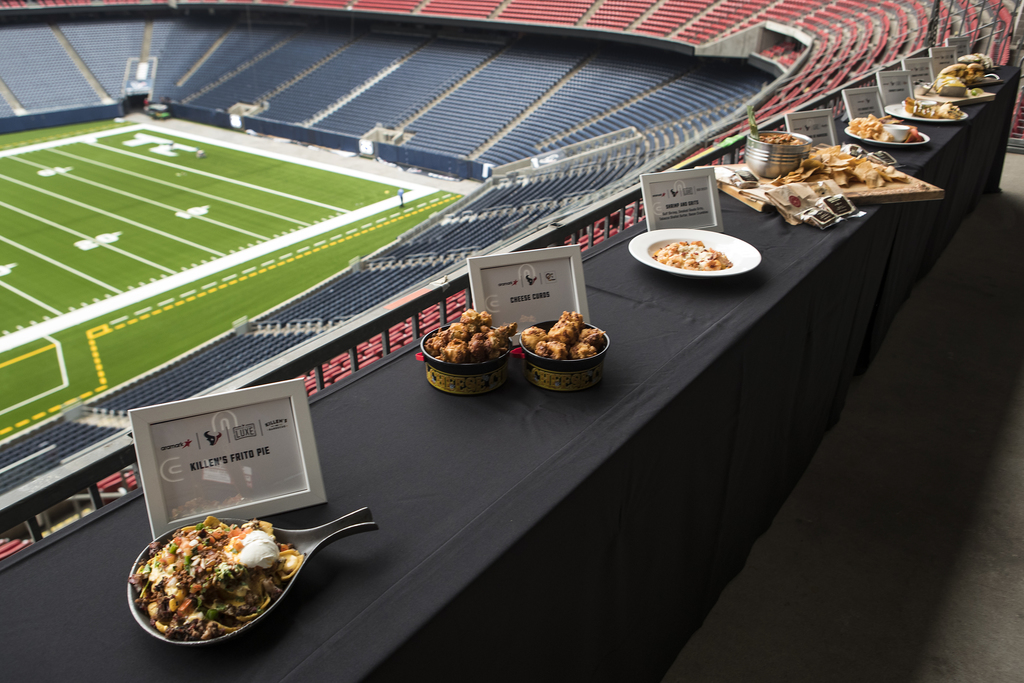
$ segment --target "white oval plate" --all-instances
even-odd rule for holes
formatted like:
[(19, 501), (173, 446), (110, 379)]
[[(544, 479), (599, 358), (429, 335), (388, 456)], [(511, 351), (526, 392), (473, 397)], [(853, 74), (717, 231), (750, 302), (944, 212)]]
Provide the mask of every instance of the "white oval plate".
[(930, 137), (927, 135), (918, 131), (918, 133), (923, 139), (923, 141), (911, 143), (901, 142), (885, 142), (858, 136), (852, 132), (848, 126), (844, 132), (851, 137), (865, 143), (885, 147), (903, 147), (924, 145), (930, 142)]
[[(721, 233), (692, 229), (663, 229), (643, 233), (632, 239), (629, 244), (630, 254), (640, 262), (650, 267), (676, 276), (694, 278), (714, 278), (734, 276), (754, 269), (761, 262), (761, 253), (751, 245), (737, 238)], [(719, 271), (695, 271), (672, 267), (660, 263), (653, 258), (653, 254), (668, 244), (683, 241), (690, 242), (700, 240), (708, 247), (721, 252), (732, 261), (733, 267)]]
[(886, 113), (901, 119), (907, 119), (920, 122), (941, 124), (944, 123), (953, 123), (965, 120), (969, 116), (966, 112), (962, 112), (963, 116), (958, 119), (954, 119), (926, 118), (913, 116), (906, 111), (903, 104), (894, 104), (884, 107)]

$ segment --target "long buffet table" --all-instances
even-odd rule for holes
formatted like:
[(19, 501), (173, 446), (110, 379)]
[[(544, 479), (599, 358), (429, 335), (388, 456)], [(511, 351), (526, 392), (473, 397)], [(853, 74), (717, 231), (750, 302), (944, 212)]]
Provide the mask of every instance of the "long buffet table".
[(829, 426), (839, 417), (850, 379), (870, 358), (916, 279), (930, 267), (983, 190), (997, 187), (1019, 72), (1002, 68), (1005, 84), (992, 104), (971, 106), (964, 124), (922, 126), (933, 144), (897, 152), (908, 172), (947, 190), (943, 202), (867, 207), (867, 215), (824, 232), (756, 213), (723, 195), (725, 231), (754, 245), (764, 255), (760, 267), (739, 277), (705, 281), (671, 277), (635, 262), (625, 249), (634, 229), (591, 249), (584, 263), (592, 321), (608, 331), (612, 343), (601, 385), (575, 394), (549, 393), (527, 384), (513, 358), (507, 385), (490, 394), (472, 398), (447, 396), (429, 387), (412, 348), (404, 349), (362, 374), (315, 396), (311, 407), (329, 503), (273, 518), (283, 528), (313, 527), (367, 504), (381, 530), (342, 540), (315, 556), (271, 618), (242, 637), (211, 648), (181, 648), (157, 641), (138, 628), (128, 611), (125, 584), (133, 559), (150, 540), (143, 498), (134, 493), (26, 550), (0, 568), (0, 636), (8, 680), (144, 679), (395, 681), (657, 681), (715, 602), (795, 484)]

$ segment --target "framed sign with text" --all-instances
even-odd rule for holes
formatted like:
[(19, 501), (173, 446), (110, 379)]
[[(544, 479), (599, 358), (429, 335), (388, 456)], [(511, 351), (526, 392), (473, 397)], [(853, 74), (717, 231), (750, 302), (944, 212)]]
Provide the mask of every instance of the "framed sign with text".
[(948, 37), (946, 40), (946, 46), (955, 48), (957, 61), (961, 57), (965, 56), (970, 53), (972, 42), (971, 38), (968, 36), (961, 36), (957, 37)]
[(933, 62), (933, 72), (937, 75), (944, 68), (957, 62), (957, 47), (931, 47), (929, 50), (929, 56)]
[(897, 71), (879, 71), (876, 76), (879, 91), (884, 106), (899, 104), (903, 104), (905, 99), (914, 96), (911, 80), (911, 73), (907, 71)]
[(520, 327), (557, 319), (565, 311), (577, 311), (589, 320), (589, 313), (579, 244), (557, 247), (467, 258), (472, 299), (478, 310), (486, 310), (491, 313), (496, 324), (519, 323)]
[(714, 169), (708, 166), (691, 169), (668, 171), (650, 174), (642, 174), (640, 178), (648, 231), (675, 228), (702, 229), (717, 232), (723, 232), (720, 202)]
[(846, 120), (852, 120), (858, 118), (865, 118), (872, 115), (880, 119), (884, 114), (881, 99), (878, 87), (864, 87), (860, 88), (849, 88), (842, 90), (842, 95), (846, 109)]
[(802, 134), (811, 138), (813, 144), (824, 144), (831, 146), (838, 144), (834, 120), (834, 115), (832, 109), (821, 109), (809, 111), (789, 113), (785, 114), (786, 128), (789, 132)]
[(924, 83), (933, 83), (935, 76), (935, 72), (933, 68), (933, 60), (930, 58), (910, 58), (902, 60), (902, 69), (909, 72), (911, 80), (913, 85)]
[(153, 537), (208, 515), (245, 518), (268, 515), (327, 502), (303, 380), (299, 379), (130, 410), (129, 414)]

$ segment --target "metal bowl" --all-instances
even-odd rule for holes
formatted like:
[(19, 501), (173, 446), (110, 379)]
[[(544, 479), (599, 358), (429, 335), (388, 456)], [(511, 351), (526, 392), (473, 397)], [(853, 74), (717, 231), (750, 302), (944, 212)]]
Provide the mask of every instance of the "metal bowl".
[(789, 134), (805, 142), (801, 145), (783, 145), (768, 143), (748, 138), (746, 143), (745, 158), (746, 165), (759, 177), (773, 179), (798, 169), (802, 161), (808, 157), (813, 145), (811, 138), (807, 136), (795, 133)]
[[(610, 346), (610, 339), (605, 331), (606, 344), (604, 348), (594, 356), (582, 359), (554, 360), (540, 356), (523, 346), (525, 360), (524, 373), (526, 378), (531, 384), (548, 390), (566, 392), (583, 390), (600, 382), (603, 376), (603, 367), (605, 356)], [(557, 321), (553, 320), (540, 323), (536, 326), (548, 331)], [(585, 324), (584, 328), (593, 329), (593, 325)]]
[(425, 348), (427, 340), (451, 325), (447, 325), (422, 337), (420, 344), (421, 350), (426, 367), (427, 380), (430, 385), (442, 392), (457, 395), (471, 396), (490, 392), (504, 384), (507, 378), (507, 366), (511, 348), (496, 359), (479, 362), (470, 362), (458, 364), (441, 360), (430, 355)]

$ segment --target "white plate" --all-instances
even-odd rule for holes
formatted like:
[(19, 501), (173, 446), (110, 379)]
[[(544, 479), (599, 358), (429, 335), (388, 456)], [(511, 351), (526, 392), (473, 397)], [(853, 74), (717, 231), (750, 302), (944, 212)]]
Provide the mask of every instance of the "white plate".
[[(676, 276), (694, 278), (715, 278), (733, 276), (752, 270), (761, 262), (760, 252), (749, 244), (737, 238), (721, 233), (692, 229), (663, 229), (646, 232), (632, 239), (629, 244), (630, 254), (643, 264)], [(730, 268), (719, 271), (695, 271), (672, 267), (660, 263), (653, 258), (653, 254), (668, 244), (683, 241), (693, 242), (699, 240), (706, 246), (723, 253), (734, 265)]]
[(863, 138), (851, 132), (848, 126), (844, 132), (849, 136), (865, 143), (885, 147), (895, 147), (893, 148), (916, 146), (927, 144), (930, 140), (929, 136), (918, 131), (918, 133), (923, 139), (923, 141), (910, 143), (902, 142), (885, 142), (867, 138)]
[(965, 120), (968, 116), (967, 112), (962, 112), (962, 117), (958, 119), (933, 119), (913, 116), (906, 111), (903, 104), (894, 104), (884, 107), (886, 113), (901, 119), (907, 119), (920, 122), (931, 123), (953, 123)]

